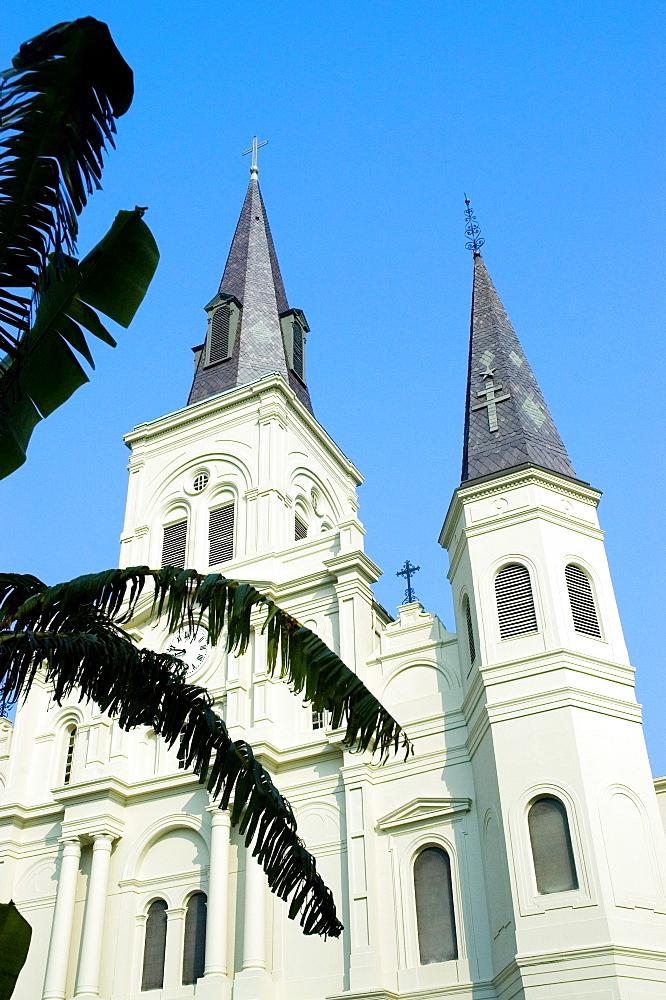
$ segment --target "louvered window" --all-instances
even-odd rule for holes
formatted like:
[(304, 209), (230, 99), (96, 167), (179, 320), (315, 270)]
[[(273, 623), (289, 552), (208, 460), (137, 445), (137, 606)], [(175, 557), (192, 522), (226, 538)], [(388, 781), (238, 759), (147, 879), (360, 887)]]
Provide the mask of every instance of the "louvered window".
[(458, 955), (450, 861), (449, 855), (439, 847), (428, 847), (417, 856), (414, 866), (414, 881), (420, 961), (424, 965), (457, 959)]
[(178, 568), (184, 568), (185, 564), (186, 543), (187, 535), (187, 519), (172, 524), (164, 526), (163, 544), (162, 553), (162, 566), (172, 566)]
[(234, 530), (235, 508), (234, 502), (210, 512), (209, 523), (209, 565), (213, 566), (232, 559), (234, 554)]
[(207, 904), (207, 898), (205, 893), (197, 892), (188, 899), (185, 922), (182, 981), (183, 985), (193, 984), (204, 975)]
[(528, 816), (528, 822), (538, 894), (547, 894), (578, 889), (578, 884), (566, 809), (563, 803), (558, 799), (549, 796), (538, 799), (531, 807)]
[(476, 659), (476, 652), (474, 632), (470, 604), (469, 600), (466, 596), (464, 602), (464, 608), (466, 623), (470, 663), (473, 665)]
[(145, 991), (163, 988), (167, 923), (167, 904), (163, 899), (159, 899), (150, 904), (146, 923), (141, 990)]
[(229, 349), (230, 309), (228, 305), (220, 307), (214, 312), (211, 323), (210, 336), (208, 354), (208, 363), (212, 364), (228, 357)]
[(299, 378), (303, 379), (303, 330), (299, 323), (295, 322), (292, 324), (293, 348), (293, 369)]
[(520, 564), (511, 564), (504, 567), (497, 576), (495, 583), (496, 597), (501, 640), (516, 636), (537, 631), (537, 622), (529, 572), (525, 566)]
[(307, 537), (307, 524), (297, 515), (295, 515), (295, 540), (297, 541)]
[(71, 780), (72, 771), (75, 748), (77, 730), (76, 726), (72, 726), (68, 731), (68, 738), (65, 761), (65, 765), (63, 781), (64, 784), (69, 784)]
[(601, 632), (589, 578), (578, 566), (569, 563), (565, 570), (565, 574), (575, 631), (580, 633), (601, 639)]

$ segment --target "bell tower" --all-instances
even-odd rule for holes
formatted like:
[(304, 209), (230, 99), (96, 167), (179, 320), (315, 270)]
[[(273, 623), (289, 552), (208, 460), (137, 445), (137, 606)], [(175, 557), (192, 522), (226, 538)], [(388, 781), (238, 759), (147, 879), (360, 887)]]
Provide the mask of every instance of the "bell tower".
[[(473, 244), (474, 274), (462, 479), (453, 497), (439, 540), (449, 554), (472, 763), (488, 893), (495, 978), (504, 984), (499, 995), (535, 998), (666, 996), (664, 841), (633, 683), (596, 511), (600, 493), (577, 477), (523, 350), (491, 280), (476, 240)], [(655, 962), (662, 985), (655, 984)]]

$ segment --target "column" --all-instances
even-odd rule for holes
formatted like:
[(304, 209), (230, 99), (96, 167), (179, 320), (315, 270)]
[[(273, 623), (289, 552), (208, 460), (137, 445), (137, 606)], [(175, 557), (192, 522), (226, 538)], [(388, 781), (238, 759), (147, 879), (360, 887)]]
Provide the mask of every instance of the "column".
[(230, 829), (230, 814), (213, 806), (208, 808), (212, 822), (210, 852), (209, 883), (208, 887), (205, 964), (204, 976), (219, 975), (226, 976), (228, 972), (227, 963), (228, 882), (228, 868)]
[(81, 953), (75, 998), (99, 997), (99, 977), (102, 947), (110, 857), (114, 837), (108, 834), (95, 834), (93, 840), (93, 848), (91, 870), (89, 881), (82, 937)]
[(256, 859), (251, 856), (251, 848), (247, 848), (246, 853), (246, 867), (244, 921), (243, 954), (242, 970), (266, 970), (265, 945), (265, 900), (266, 882), (264, 873)]
[(43, 995), (44, 1000), (64, 1000), (66, 993), (66, 986), (72, 931), (72, 926), (81, 848), (78, 838), (64, 840), (63, 845), (59, 878), (47, 962)]

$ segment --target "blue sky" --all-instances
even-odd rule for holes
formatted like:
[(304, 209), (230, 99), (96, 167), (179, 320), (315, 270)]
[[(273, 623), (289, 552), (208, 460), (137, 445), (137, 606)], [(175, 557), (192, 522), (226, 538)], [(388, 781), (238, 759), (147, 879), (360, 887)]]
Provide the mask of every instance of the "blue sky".
[(463, 191), (469, 193), (486, 241), (483, 254), (581, 478), (605, 491), (600, 510), (616, 591), (645, 714), (649, 751), (656, 774), (666, 773), (664, 642), (663, 256), (664, 8), (663, 2), (403, 2), (191, 2), (187, 4), (21, 0), (0, 9), (2, 64), (7, 66), (20, 43), (56, 22), (90, 14), (106, 21), (137, 79), (134, 106), (119, 124), (118, 147), (109, 157), (103, 186), (82, 218), (81, 250), (89, 249), (120, 209), (143, 205), (162, 252), (161, 264), (147, 299), (129, 331), (119, 331), (117, 350), (96, 346), (97, 369), (88, 385), (36, 431), (26, 467), (0, 485), (3, 567), (54, 581), (116, 564), (126, 489), (124, 431), (185, 404), (191, 378), (191, 348), (206, 329), (203, 307), (217, 288), (247, 183), (247, 158), (240, 157), (255, 133), (270, 144), (260, 152), (261, 182), (290, 304), (305, 310), (310, 326), (308, 369), (312, 399), (319, 421), (367, 477), (360, 493), (367, 552), (385, 571), (375, 593), (389, 610), (402, 601), (403, 585), (394, 574), (407, 557), (422, 567), (414, 582), (420, 600), (452, 627), (446, 556), (436, 542), (452, 492), (459, 483), (472, 263), (464, 248)]

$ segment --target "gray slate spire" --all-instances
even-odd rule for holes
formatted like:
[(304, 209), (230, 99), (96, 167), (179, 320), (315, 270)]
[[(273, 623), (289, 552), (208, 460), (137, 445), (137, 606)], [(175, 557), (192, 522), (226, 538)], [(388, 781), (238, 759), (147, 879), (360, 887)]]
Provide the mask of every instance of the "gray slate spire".
[(242, 308), (242, 316), (230, 357), (213, 365), (206, 364), (206, 350), (200, 350), (195, 376), (188, 404), (254, 381), (269, 373), (280, 373), (308, 409), (313, 412), (307, 387), (289, 367), (279, 316), (290, 310), (257, 177), (257, 168), (253, 166), (250, 181), (219, 289), (218, 295), (234, 297)]
[(575, 479), (575, 472), (520, 343), (492, 282), (480, 254), (474, 253), (474, 275), (462, 479), (462, 483), (530, 463)]

